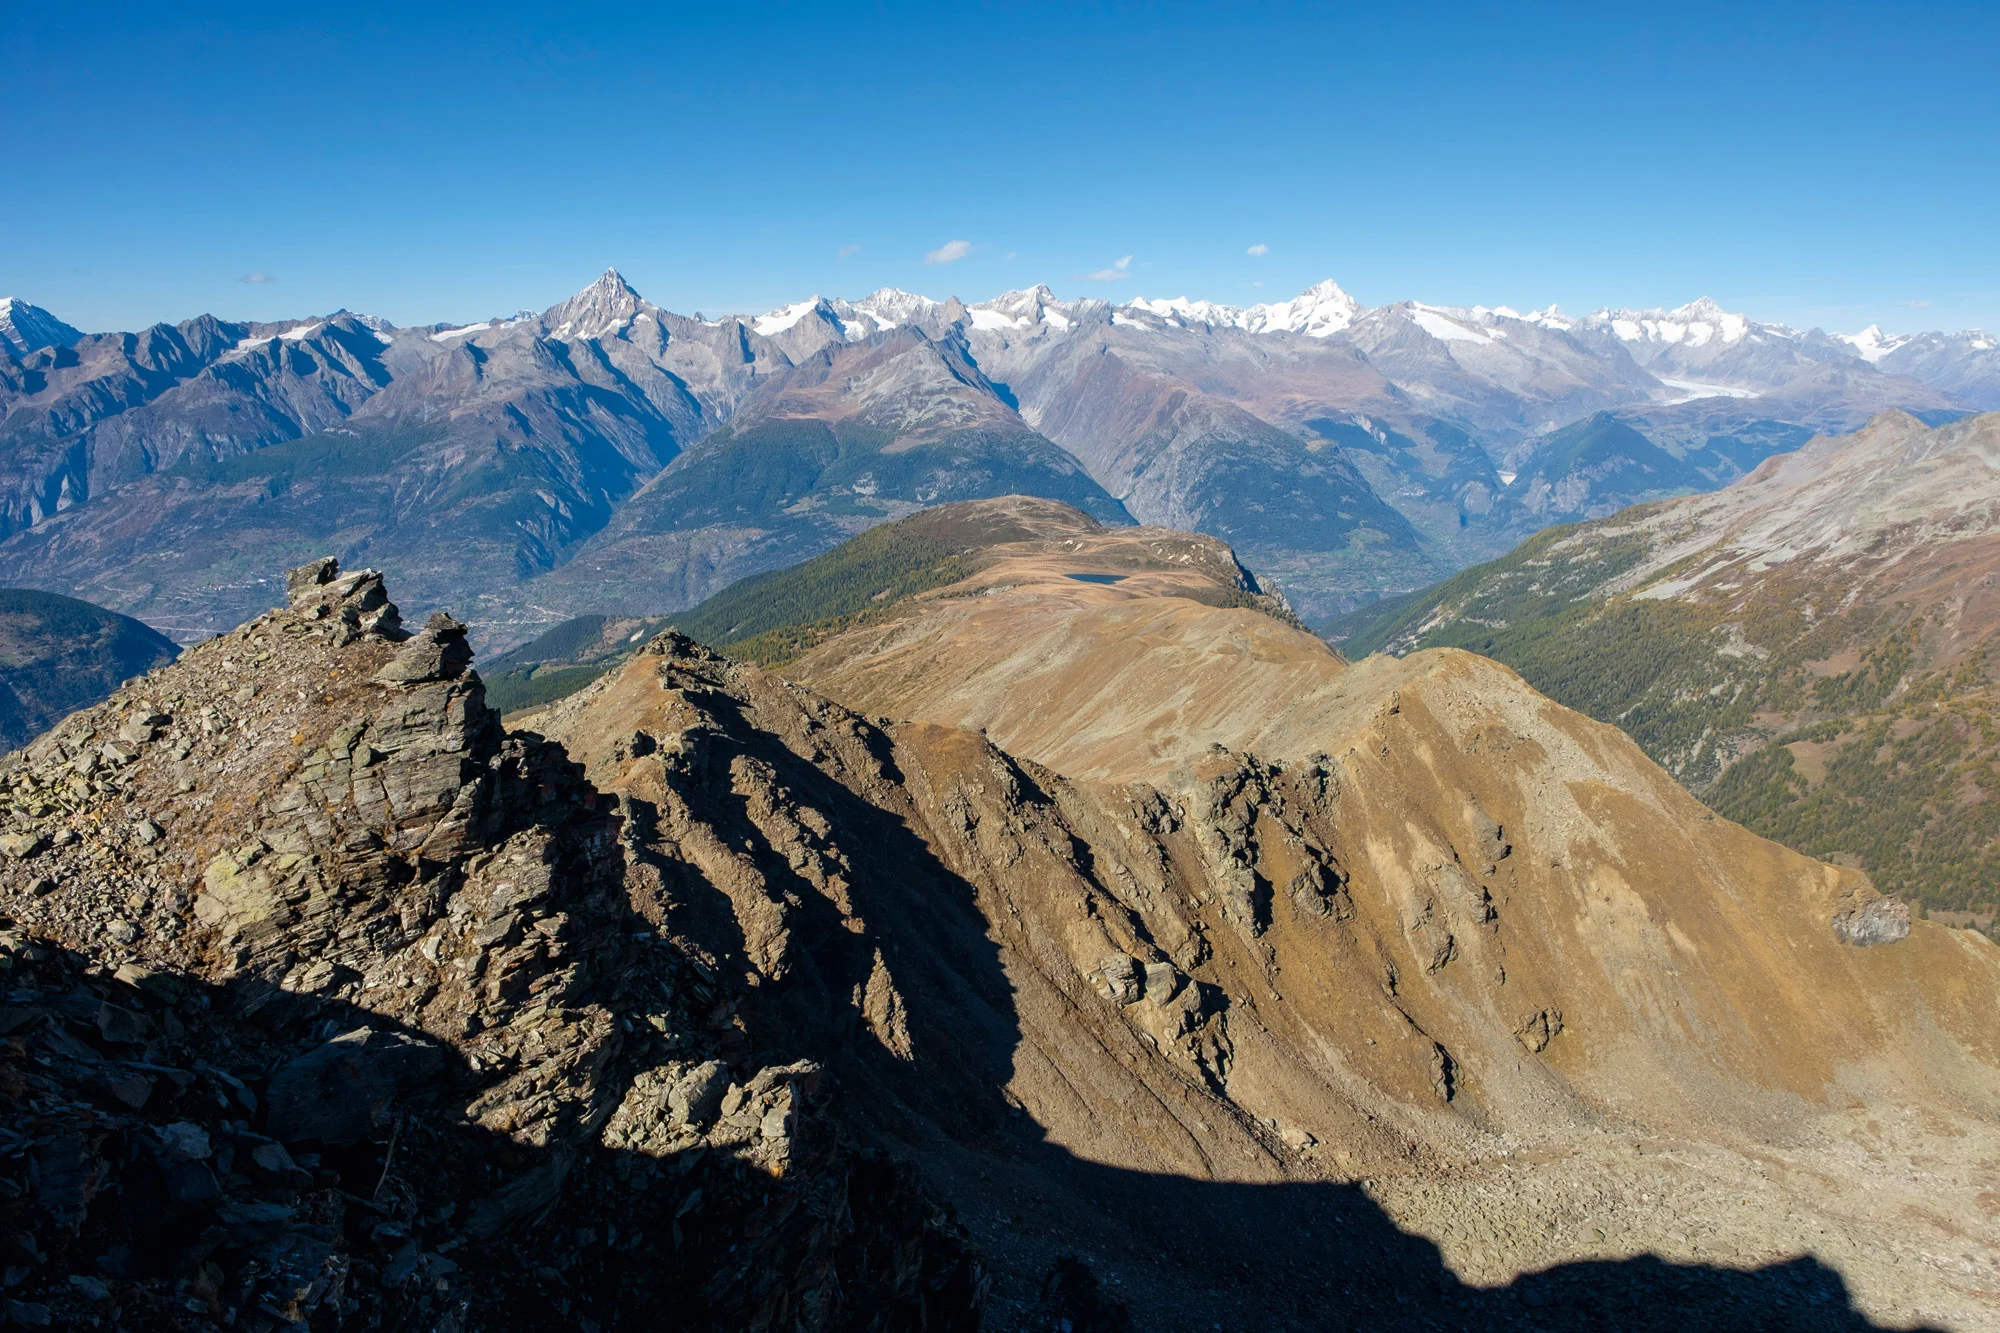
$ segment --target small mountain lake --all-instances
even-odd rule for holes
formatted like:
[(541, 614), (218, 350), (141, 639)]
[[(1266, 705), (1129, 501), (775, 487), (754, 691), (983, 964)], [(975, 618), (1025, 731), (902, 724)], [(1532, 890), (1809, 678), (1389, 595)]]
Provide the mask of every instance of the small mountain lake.
[(1069, 573), (1065, 577), (1077, 581), (1095, 584), (1114, 584), (1123, 580), (1126, 576), (1119, 574), (1095, 573)]

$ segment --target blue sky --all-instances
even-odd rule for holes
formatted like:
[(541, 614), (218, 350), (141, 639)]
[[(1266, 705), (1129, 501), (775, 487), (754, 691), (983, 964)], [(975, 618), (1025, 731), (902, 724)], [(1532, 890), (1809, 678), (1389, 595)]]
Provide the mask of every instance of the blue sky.
[[(758, 311), (811, 293), (854, 296), (887, 284), (974, 300), (1043, 280), (1065, 295), (1279, 299), (1330, 275), (1363, 300), (1530, 306), (1673, 305), (1705, 293), (1755, 316), (1838, 329), (2000, 326), (2000, 6), (1410, 6), (846, 5), (838, 6), (432, 7), (413, 18), (349, 5), (7, 6), (0, 16), (0, 70), (7, 92), (0, 286), (93, 330), (202, 313), (261, 319), (351, 307), (407, 323), (468, 319), (552, 303), (615, 264), (649, 297), (679, 311)], [(965, 252), (948, 264), (924, 260), (956, 240)]]

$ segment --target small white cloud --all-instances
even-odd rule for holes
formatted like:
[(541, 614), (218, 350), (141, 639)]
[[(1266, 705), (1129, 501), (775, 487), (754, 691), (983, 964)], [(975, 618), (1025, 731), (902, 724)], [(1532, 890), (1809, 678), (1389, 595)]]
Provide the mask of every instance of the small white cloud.
[(1262, 243), (1258, 243), (1250, 246), (1246, 249), (1246, 254), (1252, 257), (1261, 257), (1269, 254), (1269, 245)]
[(839, 258), (846, 259), (861, 251), (863, 247), (859, 243), (839, 246), (837, 253)]
[(1008, 260), (1015, 260), (1018, 256), (1018, 251), (1008, 251), (1004, 257)]
[(926, 253), (923, 262), (927, 265), (943, 265), (953, 263), (963, 258), (970, 253), (972, 247), (971, 242), (956, 238), (933, 250)]
[(238, 279), (243, 283), (253, 285), (261, 285), (275, 281), (274, 276), (258, 271), (249, 273)]
[(1899, 303), (1906, 307), (1917, 309), (1927, 309), (1932, 307), (1933, 303), (1930, 299), (1910, 299)]
[(1132, 262), (1134, 256), (1129, 254), (1114, 262), (1114, 267), (1120, 270), (1124, 270), (1128, 269)]
[(1251, 283), (1253, 288), (1261, 288), (1266, 284), (1261, 280), (1256, 280)]
[(1115, 261), (1108, 267), (1086, 274), (1076, 276), (1073, 280), (1095, 282), (1110, 282), (1122, 280), (1130, 276), (1128, 270), (1134, 259), (1134, 255), (1127, 255)]

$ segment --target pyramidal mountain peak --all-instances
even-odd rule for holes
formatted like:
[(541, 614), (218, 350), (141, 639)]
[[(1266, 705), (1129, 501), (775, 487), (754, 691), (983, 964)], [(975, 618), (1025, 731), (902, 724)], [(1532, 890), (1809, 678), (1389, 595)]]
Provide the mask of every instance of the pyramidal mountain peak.
[(50, 347), (71, 347), (85, 335), (46, 310), (19, 297), (0, 297), (0, 350), (20, 355)]
[(584, 339), (600, 337), (622, 326), (649, 305), (615, 268), (608, 268), (597, 280), (574, 295), (543, 313), (542, 321), (554, 337)]

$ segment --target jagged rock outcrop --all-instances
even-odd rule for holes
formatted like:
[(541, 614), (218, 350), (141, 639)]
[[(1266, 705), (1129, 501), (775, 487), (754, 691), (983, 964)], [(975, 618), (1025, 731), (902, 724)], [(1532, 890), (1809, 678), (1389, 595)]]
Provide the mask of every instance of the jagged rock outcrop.
[(72, 719), (17, 758), (9, 777), (15, 826), (0, 893), (8, 992), (0, 1207), (11, 1318), (72, 1326), (112, 1312), (123, 1327), (544, 1328), (575, 1319), (627, 1325), (668, 1303), (696, 1324), (739, 1328), (850, 1327), (874, 1321), (947, 1328), (974, 1320), (979, 1270), (959, 1234), (899, 1169), (856, 1157), (821, 1119), (816, 1067), (721, 1044), (706, 1018), (719, 993), (687, 955), (651, 937), (625, 901), (619, 809), (549, 742), (502, 732), (469, 665), (463, 626), (440, 614), (407, 636), (375, 572), (340, 576), (330, 560), (293, 572), (291, 606), (191, 650), (177, 663)]

